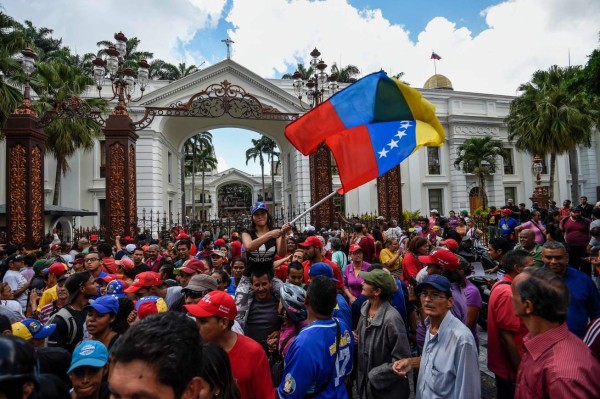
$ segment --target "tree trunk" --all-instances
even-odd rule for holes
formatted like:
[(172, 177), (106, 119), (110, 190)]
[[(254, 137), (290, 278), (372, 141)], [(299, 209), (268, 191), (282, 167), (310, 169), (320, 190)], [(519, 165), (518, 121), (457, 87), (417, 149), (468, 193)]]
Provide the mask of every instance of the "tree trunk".
[(577, 149), (574, 149), (568, 152), (569, 162), (571, 177), (571, 199), (574, 204), (578, 204), (580, 196), (579, 187), (579, 172), (577, 154)]
[(181, 223), (185, 226), (186, 206), (185, 181), (185, 156), (183, 156), (180, 162), (180, 167), (181, 189), (182, 193), (181, 204), (181, 216), (182, 214)]
[(559, 203), (561, 203), (554, 198), (554, 183), (555, 179), (556, 159), (556, 153), (551, 153), (550, 160), (550, 170), (548, 194), (549, 196), (549, 201), (555, 201)]
[(61, 185), (62, 172), (61, 167), (61, 161), (57, 159), (56, 173), (53, 197), (53, 205), (58, 206), (59, 204)]
[(205, 165), (202, 165), (202, 173), (201, 192), (202, 203), (201, 210), (201, 217), (203, 221), (205, 220), (204, 213), (204, 205), (206, 200), (205, 187)]
[[(262, 192), (261, 196), (266, 195), (265, 190), (265, 185), (264, 166), (264, 161), (261, 153), (260, 158), (261, 173), (262, 183)], [(266, 201), (266, 197), (264, 200)]]
[(196, 153), (195, 142), (193, 147), (192, 166), (192, 186), (191, 197), (192, 203), (191, 216), (191, 220), (194, 221), (195, 219), (195, 175), (196, 157)]
[(272, 191), (272, 214), (275, 219), (276, 217), (276, 212), (275, 191), (275, 184), (274, 169), (274, 165), (273, 156), (272, 154), (270, 155), (271, 169)]
[(485, 177), (481, 172), (479, 177), (480, 181), (479, 187), (480, 191), (480, 197), (482, 201), (483, 209), (486, 209), (487, 207), (487, 203), (485, 189)]

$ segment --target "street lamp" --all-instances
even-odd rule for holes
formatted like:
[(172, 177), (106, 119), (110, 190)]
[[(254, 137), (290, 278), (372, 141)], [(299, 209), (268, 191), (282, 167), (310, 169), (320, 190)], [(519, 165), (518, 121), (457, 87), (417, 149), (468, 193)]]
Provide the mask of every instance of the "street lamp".
[(30, 48), (27, 48), (21, 51), (22, 56), (21, 63), (22, 70), (26, 77), (26, 81), (24, 91), (24, 96), (23, 103), (17, 108), (16, 113), (19, 114), (28, 114), (37, 117), (37, 112), (33, 109), (31, 105), (30, 92), (30, 78), (35, 69), (35, 60), (37, 57), (36, 53)]
[(300, 100), (306, 95), (310, 109), (322, 103), (326, 95), (333, 95), (339, 87), (337, 80), (338, 76), (334, 73), (328, 75), (325, 71), (327, 65), (320, 57), (321, 53), (316, 48), (309, 54), (311, 55), (310, 66), (315, 70), (315, 74), (306, 81), (299, 70), (296, 70), (292, 77), (294, 80), (293, 86), (296, 94)]
[(539, 205), (543, 204), (547, 204), (548, 200), (548, 195), (547, 191), (541, 185), (541, 174), (543, 170), (542, 158), (536, 155), (533, 159), (532, 166), (532, 172), (535, 177), (535, 185), (532, 196), (530, 199), (533, 203), (537, 203), (539, 207)]
[[(113, 97), (106, 100), (110, 101), (117, 98), (118, 102), (113, 114), (127, 115), (126, 106), (131, 101), (139, 101), (143, 96), (144, 92), (149, 80), (149, 63), (145, 60), (138, 61), (137, 80), (135, 71), (127, 66), (125, 62), (127, 37), (120, 31), (114, 37), (116, 42), (114, 46), (110, 46), (106, 51), (107, 57), (104, 59), (98, 57), (92, 61), (93, 65), (93, 75), (100, 97), (102, 97), (101, 92), (107, 73), (111, 83)], [(135, 92), (136, 85), (139, 85), (141, 93), (138, 99), (132, 100), (132, 97)]]

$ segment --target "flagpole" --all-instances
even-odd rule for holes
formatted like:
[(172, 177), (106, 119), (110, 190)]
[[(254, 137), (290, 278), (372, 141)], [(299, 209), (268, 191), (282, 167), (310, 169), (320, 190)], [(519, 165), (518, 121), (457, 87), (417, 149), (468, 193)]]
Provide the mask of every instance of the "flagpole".
[(298, 216), (288, 223), (292, 224), (303, 217), (321, 204), (331, 198), (336, 194), (336, 191), (334, 191), (328, 195), (320, 200)]

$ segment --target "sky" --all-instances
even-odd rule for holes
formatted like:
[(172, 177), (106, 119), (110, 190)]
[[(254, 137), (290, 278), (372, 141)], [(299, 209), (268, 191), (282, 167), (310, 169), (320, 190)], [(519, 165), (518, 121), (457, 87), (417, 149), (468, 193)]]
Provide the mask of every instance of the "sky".
[[(586, 64), (587, 55), (599, 46), (600, 18), (600, 0), (271, 0), (0, 0), (5, 12), (18, 21), (31, 20), (35, 26), (53, 29), (55, 37), (63, 37), (63, 43), (77, 53), (97, 52), (96, 41), (111, 40), (115, 32), (122, 31), (129, 37), (137, 37), (141, 40), (140, 49), (154, 52), (155, 57), (173, 63), (185, 62), (206, 67), (226, 58), (226, 46), (220, 41), (226, 38), (233, 40), (232, 59), (266, 78), (275, 78), (295, 70), (298, 63), (308, 63), (310, 51), (317, 46), (326, 64), (356, 65), (363, 75), (382, 69), (391, 74), (404, 73), (403, 79), (415, 87), (421, 87), (435, 71), (430, 57), (433, 50), (443, 58), (436, 64), (437, 72), (448, 77), (457, 91), (514, 95), (519, 84), (527, 82), (535, 71), (556, 64), (561, 66)], [(237, 129), (222, 129), (213, 137), (220, 170), (234, 167), (256, 175), (261, 173), (258, 163), (245, 165), (245, 149), (258, 134)], [(239, 154), (230, 152), (232, 139), (238, 139)]]

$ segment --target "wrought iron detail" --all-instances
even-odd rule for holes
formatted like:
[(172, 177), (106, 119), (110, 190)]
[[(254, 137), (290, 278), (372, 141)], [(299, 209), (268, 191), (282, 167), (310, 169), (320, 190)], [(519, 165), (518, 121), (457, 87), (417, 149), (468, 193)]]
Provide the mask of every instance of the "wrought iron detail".
[(133, 124), (135, 130), (142, 130), (149, 126), (156, 116), (197, 117), (217, 118), (226, 114), (237, 119), (248, 119), (290, 121), (297, 119), (299, 115), (295, 113), (282, 113), (274, 107), (262, 105), (256, 97), (246, 92), (246, 90), (225, 80), (219, 84), (212, 84), (202, 91), (192, 96), (187, 103), (179, 101), (172, 104), (167, 107), (147, 107), (143, 117)]
[(109, 165), (110, 189), (108, 193), (110, 204), (110, 208), (109, 223), (112, 235), (118, 236), (122, 236), (125, 231), (126, 225), (125, 219), (126, 207), (125, 189), (126, 185), (125, 176), (126, 148), (121, 144), (117, 142), (110, 145), (109, 154)]
[(89, 119), (93, 120), (104, 127), (106, 122), (102, 115), (101, 111), (95, 110), (84, 100), (82, 100), (76, 96), (72, 96), (69, 100), (61, 102), (54, 110), (48, 111), (40, 121), (37, 127), (44, 127), (51, 123), (53, 120), (60, 119), (68, 119), (72, 118), (79, 119)]
[(402, 214), (401, 187), (400, 178), (401, 180), (400, 170), (400, 166), (398, 165), (391, 169), (382, 176), (377, 178), (378, 206), (379, 215), (384, 216), (387, 220), (400, 218)]
[[(333, 191), (332, 187), (331, 170), (331, 154), (329, 149), (325, 145), (320, 145), (316, 153), (309, 156), (310, 174), (311, 203), (315, 203), (328, 195)], [(313, 225), (318, 229), (324, 226), (330, 226), (333, 219), (333, 198), (322, 204), (311, 212), (311, 220)]]
[(37, 244), (41, 242), (43, 238), (44, 229), (43, 200), (43, 150), (37, 145), (32, 149), (31, 156), (31, 225), (33, 242)]
[(10, 194), (7, 199), (10, 203), (10, 210), (11, 214), (10, 221), (10, 235), (9, 239), (14, 243), (21, 246), (25, 244), (27, 236), (27, 206), (26, 202), (27, 182), (27, 152), (25, 146), (17, 144), (10, 148), (9, 157), (10, 178), (9, 182)]

